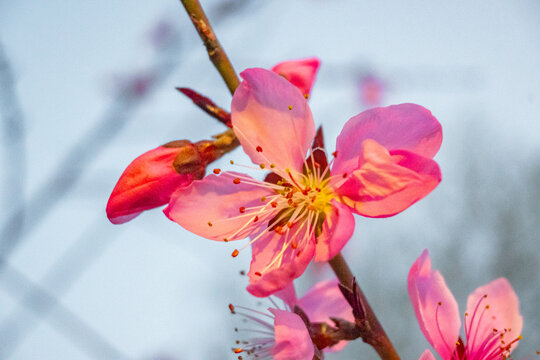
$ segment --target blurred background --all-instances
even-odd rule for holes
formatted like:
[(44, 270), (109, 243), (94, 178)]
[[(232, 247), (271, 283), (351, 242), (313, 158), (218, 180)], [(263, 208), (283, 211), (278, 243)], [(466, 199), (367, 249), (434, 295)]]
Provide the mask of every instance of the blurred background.
[[(173, 88), (188, 86), (206, 95), (225, 108), (230, 106), (230, 94), (209, 61), (196, 33), (178, 1), (39, 1), (27, 2), (0, 1), (0, 360), (232, 359), (235, 321), (226, 307), (230, 303), (258, 306), (244, 289), (248, 279), (238, 273), (249, 268), (249, 250), (234, 259), (229, 255), (237, 244), (216, 243), (194, 236), (164, 217), (160, 210), (147, 212), (122, 227), (109, 224), (104, 211), (107, 199), (121, 173), (135, 157), (161, 144), (178, 139), (200, 140), (222, 131), (224, 126), (207, 116)], [(255, 66), (268, 68), (284, 60), (317, 56), (323, 61), (310, 101), (316, 124), (323, 124), (328, 150), (332, 151), (341, 127), (353, 115), (373, 106), (412, 102), (428, 107), (443, 125), (444, 141), (437, 158), (444, 180), (432, 194), (403, 213), (388, 219), (357, 218), (356, 232), (343, 253), (403, 359), (417, 359), (428, 345), (417, 325), (406, 291), (407, 271), (424, 248), (430, 249), (434, 267), (440, 269), (464, 312), (466, 296), (477, 287), (503, 275), (509, 279), (519, 297), (525, 324), (522, 340), (513, 358), (534, 359), (540, 347), (540, 198), (540, 4), (537, 0), (473, 2), (412, 1), (234, 0), (202, 1), (216, 32), (237, 70)], [(376, 354), (359, 340), (327, 359), (377, 359)], [(312, 265), (297, 286), (300, 295), (316, 280), (332, 277), (327, 265)], [(214, 165), (226, 169), (231, 158), (247, 164), (249, 160), (238, 149)]]

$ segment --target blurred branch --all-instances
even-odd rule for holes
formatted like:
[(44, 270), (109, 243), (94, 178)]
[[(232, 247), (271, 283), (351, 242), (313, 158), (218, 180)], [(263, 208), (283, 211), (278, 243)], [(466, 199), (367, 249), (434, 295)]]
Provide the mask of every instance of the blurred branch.
[[(2, 119), (2, 130), (3, 135), (2, 144), (4, 148), (5, 162), (2, 167), (6, 169), (3, 190), (6, 204), (17, 207), (24, 203), (24, 187), (26, 170), (25, 163), (26, 163), (24, 116), (16, 94), (16, 86), (11, 67), (2, 45), (0, 43), (0, 115)], [(21, 209), (19, 215), (13, 219), (11, 227), (11, 233), (15, 236), (20, 236), (24, 223), (24, 209)]]
[[(93, 354), (96, 359), (110, 359), (119, 360), (129, 358), (125, 355), (104, 337), (88, 325), (76, 314), (67, 308), (61, 303), (51, 294), (42, 287), (8, 264), (4, 265), (3, 272), (0, 276), (0, 280), (6, 289), (14, 293), (18, 293), (26, 289), (32, 289), (33, 296), (28, 303), (22, 303), (32, 310), (38, 316), (43, 314), (43, 309), (52, 308), (54, 305), (55, 313), (52, 322), (58, 322), (55, 327), (64, 335), (89, 353)], [(0, 358), (7, 359), (9, 355), (14, 349), (10, 340), (12, 335), (17, 335), (17, 332), (13, 333), (3, 333), (0, 339)]]
[[(137, 78), (121, 92), (117, 96), (101, 119), (89, 130), (87, 134), (70, 148), (53, 173), (53, 175), (42, 184), (25, 204), (18, 206), (4, 225), (0, 232), (0, 273), (6, 260), (20, 244), (21, 240), (40, 224), (46, 216), (69, 192), (76, 184), (90, 165), (122, 130), (133, 117), (134, 113), (149, 96), (175, 68), (179, 51), (179, 36), (171, 40), (169, 46), (160, 53), (156, 61), (151, 67), (144, 79)], [(21, 219), (24, 215), (31, 220), (28, 225), (20, 228)]]
[[(55, 326), (62, 333), (73, 339), (75, 343), (86, 343), (85, 339), (90, 330), (94, 345), (84, 348), (92, 355), (99, 355), (98, 358), (104, 358), (107, 353), (121, 353), (117, 350), (109, 350), (112, 346), (87, 324), (83, 320), (78, 318), (70, 319), (72, 313), (62, 305), (59, 299), (68, 292), (76, 282), (99, 258), (113, 242), (114, 237), (95, 237), (104, 223), (102, 216), (98, 216), (78, 240), (64, 252), (42, 278), (39, 285), (29, 280), (13, 267), (7, 264), (5, 276), (11, 284), (12, 290), (21, 293), (18, 302), (25, 307), (20, 307), (7, 315), (0, 325), (0, 358), (7, 359), (16, 349), (38, 322), (34, 320), (52, 313), (60, 317), (56, 322)], [(28, 308), (33, 313), (34, 318), (25, 317)], [(120, 232), (125, 228), (118, 228)], [(14, 276), (15, 280), (8, 278)]]

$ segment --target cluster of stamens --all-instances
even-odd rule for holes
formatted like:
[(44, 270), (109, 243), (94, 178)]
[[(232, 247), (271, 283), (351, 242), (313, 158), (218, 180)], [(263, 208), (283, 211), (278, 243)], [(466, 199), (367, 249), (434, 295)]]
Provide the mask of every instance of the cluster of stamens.
[[(242, 233), (252, 234), (251, 241), (239, 250), (235, 249), (231, 255), (235, 257), (244, 249), (258, 240), (266, 234), (273, 232), (281, 235), (282, 243), (281, 250), (267, 267), (256, 274), (261, 276), (268, 268), (280, 266), (289, 249), (293, 249), (295, 256), (299, 256), (306, 245), (311, 241), (315, 241), (321, 232), (325, 218), (331, 210), (331, 201), (335, 196), (332, 189), (346, 180), (346, 176), (340, 175), (330, 176), (330, 166), (333, 160), (323, 169), (315, 160), (313, 151), (325, 151), (319, 148), (312, 150), (307, 160), (304, 160), (303, 172), (293, 171), (289, 169), (281, 169), (272, 163), (261, 163), (258, 167), (237, 165), (253, 169), (268, 169), (274, 173), (274, 181), (260, 181), (250, 177), (236, 174), (224, 173), (219, 176), (229, 176), (234, 185), (246, 184), (270, 190), (270, 194), (260, 198), (260, 205), (244, 206), (239, 207), (237, 216), (217, 221), (227, 221), (245, 219), (242, 225), (228, 238), (222, 239), (226, 242)], [(259, 153), (264, 154), (263, 148), (257, 145), (256, 149)], [(214, 174), (221, 174), (221, 169), (215, 169)], [(208, 221), (208, 226), (213, 226), (216, 222)], [(236, 165), (231, 159), (231, 165)]]
[[(256, 359), (261, 360), (268, 359), (272, 359), (272, 350), (275, 344), (275, 337), (273, 321), (275, 317), (269, 312), (264, 312), (241, 306), (235, 306), (229, 303), (229, 309), (231, 314), (238, 315), (243, 318), (242, 320), (244, 324), (254, 325), (250, 328), (241, 328), (235, 327), (234, 330), (236, 333), (247, 332), (254, 336), (246, 340), (236, 340), (235, 345), (232, 349), (233, 353), (238, 355), (238, 360)], [(269, 299), (277, 310), (279, 307), (271, 296)], [(286, 309), (286, 305), (282, 306)]]
[[(486, 318), (491, 315), (491, 319), (496, 320), (496, 315), (489, 314), (490, 307), (489, 304), (482, 304), (488, 296), (487, 294), (480, 297), (472, 314), (465, 312), (465, 336), (467, 343), (465, 344), (461, 338), (457, 340), (455, 349), (452, 354), (452, 360), (503, 360), (510, 359), (511, 346), (523, 338), (519, 335), (509, 340), (508, 339), (512, 334), (512, 328), (497, 329), (493, 328), (489, 334), (483, 334), (479, 333), (480, 325), (483, 321), (490, 321)], [(443, 340), (442, 332), (438, 319), (438, 313), (439, 309), (443, 304), (439, 301), (435, 315), (439, 334)], [(450, 345), (445, 342), (446, 348), (451, 349)]]

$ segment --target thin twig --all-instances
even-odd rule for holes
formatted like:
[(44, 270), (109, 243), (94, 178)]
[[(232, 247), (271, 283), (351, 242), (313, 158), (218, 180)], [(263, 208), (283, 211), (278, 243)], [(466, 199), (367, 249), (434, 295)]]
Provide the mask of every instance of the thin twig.
[(193, 24), (205, 46), (209, 57), (214, 66), (218, 71), (225, 82), (232, 95), (240, 83), (239, 79), (226, 53), (219, 42), (209, 22), (203, 9), (198, 0), (181, 0), (182, 3)]

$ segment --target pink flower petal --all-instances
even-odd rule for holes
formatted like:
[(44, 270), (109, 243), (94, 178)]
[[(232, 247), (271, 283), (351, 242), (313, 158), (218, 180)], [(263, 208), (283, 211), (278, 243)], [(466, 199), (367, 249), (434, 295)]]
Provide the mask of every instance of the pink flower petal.
[(193, 180), (193, 174), (177, 174), (172, 165), (174, 160), (180, 148), (169, 148), (160, 146), (143, 154), (135, 159), (126, 169), (121, 176), (112, 192), (108, 202), (106, 210), (109, 220), (114, 224), (124, 223), (136, 217), (143, 211), (164, 205), (169, 202), (170, 196), (176, 189), (189, 185)]
[[(467, 346), (472, 353), (479, 351), (488, 352), (480, 346), (484, 340), (493, 337), (493, 332), (495, 329), (499, 332), (496, 338), (500, 339), (500, 332), (504, 332), (503, 339), (505, 344), (509, 344), (521, 335), (523, 324), (523, 320), (519, 310), (519, 302), (518, 298), (510, 284), (506, 278), (498, 278), (488, 284), (478, 288), (468, 297), (467, 304), (467, 311), (468, 315), (465, 319), (469, 335), (467, 341)], [(511, 351), (517, 347), (518, 341), (511, 345)], [(499, 340), (492, 345), (497, 347), (502, 345)]]
[(408, 278), (408, 292), (418, 321), (421, 329), (429, 343), (433, 346), (444, 360), (450, 360), (458, 339), (461, 322), (457, 302), (448, 288), (441, 274), (437, 271), (431, 271), (431, 262), (428, 251), (426, 249), (411, 267)]
[(323, 226), (321, 235), (318, 237), (316, 246), (315, 261), (322, 261), (326, 262), (339, 253), (351, 237), (354, 231), (354, 218), (351, 212), (347, 206), (343, 205), (336, 201), (332, 200), (332, 209), (330, 214), (327, 214)]
[(301, 91), (303, 95), (308, 95), (311, 93), (311, 89), (315, 80), (318, 69), (320, 65), (320, 60), (316, 57), (303, 59), (280, 62), (270, 70), (284, 77)]
[(240, 85), (233, 96), (231, 113), (233, 128), (244, 150), (254, 163), (267, 165), (274, 164), (279, 169), (288, 169), (301, 172), (303, 163), (314, 136), (315, 130), (312, 115), (306, 100), (297, 88), (281, 76), (264, 69), (255, 68), (246, 70), (240, 74), (244, 80)]
[(281, 290), (274, 293), (273, 295), (279, 298), (285, 302), (291, 309), (296, 305), (297, 301), (297, 299), (295, 287), (293, 282), (290, 282), (285, 288)]
[[(164, 211), (166, 216), (186, 229), (198, 235), (209, 239), (223, 241), (224, 239), (235, 240), (247, 237), (258, 229), (265, 220), (261, 217), (258, 222), (253, 221), (256, 211), (239, 212), (241, 207), (248, 208), (262, 205), (261, 198), (273, 194), (271, 190), (246, 183), (245, 179), (249, 176), (232, 172), (225, 172), (218, 176), (212, 174), (199, 181), (193, 182), (190, 187), (174, 193), (168, 206)], [(243, 179), (237, 184), (233, 182), (237, 177)]]
[(295, 250), (289, 245), (284, 252), (281, 261), (273, 261), (283, 250), (283, 245), (284, 237), (274, 232), (271, 232), (264, 235), (252, 244), (252, 259), (250, 269), (248, 273), (250, 284), (246, 289), (253, 295), (259, 297), (265, 297), (283, 289), (302, 274), (313, 257), (315, 249), (314, 241), (312, 238), (304, 247), (299, 247)]
[(357, 165), (357, 157), (362, 151), (363, 141), (370, 138), (389, 150), (406, 150), (428, 158), (433, 158), (440, 146), (442, 139), (442, 132), (440, 124), (435, 117), (431, 115), (430, 111), (416, 104), (401, 104), (391, 106), (371, 109), (363, 112), (350, 119), (345, 125), (337, 140), (336, 148), (337, 154), (333, 167), (335, 173), (353, 172)]
[(269, 310), (275, 317), (274, 321), (275, 341), (275, 345), (272, 350), (272, 355), (275, 360), (312, 360), (314, 355), (314, 346), (312, 342), (308, 331), (302, 319), (297, 314), (287, 311), (269, 308)]
[(425, 350), (423, 354), (420, 356), (419, 360), (436, 360), (434, 356), (433, 355), (430, 350)]
[[(370, 217), (386, 217), (394, 215), (404, 210), (430, 193), (441, 181), (441, 175), (437, 163), (432, 160), (404, 150), (396, 150), (389, 152), (384, 147), (373, 140), (364, 140), (358, 161), (358, 166), (348, 175), (348, 180), (336, 190), (342, 202), (349, 206), (358, 214)], [(334, 168), (331, 174), (335, 175)]]
[[(298, 305), (307, 315), (311, 322), (323, 322), (332, 323), (330, 317), (335, 317), (344, 319), (349, 321), (354, 322), (354, 317), (350, 306), (339, 289), (338, 284), (338, 279), (320, 282), (308, 291), (303, 297), (298, 300)], [(325, 351), (338, 351), (344, 348), (348, 341), (340, 341), (339, 343), (330, 348), (326, 348)]]

